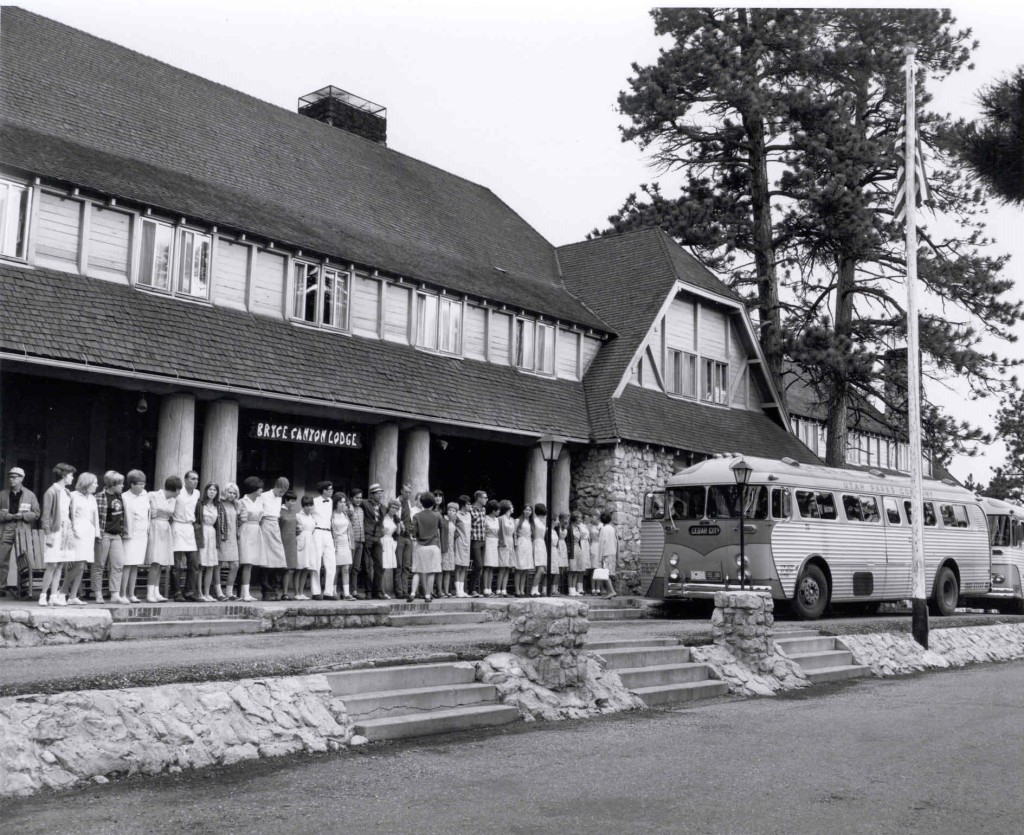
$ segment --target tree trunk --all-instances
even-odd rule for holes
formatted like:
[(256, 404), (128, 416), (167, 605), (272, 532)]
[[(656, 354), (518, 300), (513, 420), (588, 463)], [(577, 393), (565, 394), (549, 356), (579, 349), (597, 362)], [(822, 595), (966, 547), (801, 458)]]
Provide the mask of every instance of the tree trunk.
[[(826, 466), (841, 467), (845, 465), (848, 436), (847, 418), (849, 401), (849, 391), (844, 369), (832, 369), (829, 373), (829, 392), (828, 403), (829, 411), (826, 427)], [(853, 317), (853, 292), (855, 280), (856, 259), (840, 256), (837, 265), (837, 279), (835, 321), (834, 332), (837, 340), (850, 333)]]

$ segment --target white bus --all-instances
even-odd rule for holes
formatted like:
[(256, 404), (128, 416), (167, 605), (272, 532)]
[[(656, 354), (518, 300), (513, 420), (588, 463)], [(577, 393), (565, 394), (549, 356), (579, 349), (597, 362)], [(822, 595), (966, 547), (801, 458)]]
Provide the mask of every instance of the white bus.
[(1024, 591), (1021, 586), (1024, 573), (1024, 509), (1017, 505), (999, 499), (984, 497), (980, 501), (989, 523), (992, 560), (990, 592), (982, 598), (973, 598), (970, 603), (987, 608), (996, 608), (1003, 613), (1024, 614)]
[[(802, 464), (791, 459), (743, 458), (753, 471), (746, 492), (744, 522), (747, 585), (771, 591), (775, 601), (789, 601), (799, 618), (818, 619), (830, 603), (861, 603), (872, 609), (882, 602), (908, 599), (912, 594), (910, 503), (910, 479), (906, 476)], [(717, 456), (683, 470), (668, 480), (663, 497), (649, 496), (644, 515), (660, 515), (664, 541), (661, 561), (651, 583), (651, 593), (660, 590), (665, 600), (708, 599), (717, 591), (738, 588), (740, 581), (739, 492), (731, 467), (739, 455)], [(952, 614), (962, 596), (986, 595), (991, 586), (991, 561), (987, 521), (978, 499), (969, 491), (952, 483), (924, 480), (923, 511), (926, 582), (932, 611), (942, 615)]]

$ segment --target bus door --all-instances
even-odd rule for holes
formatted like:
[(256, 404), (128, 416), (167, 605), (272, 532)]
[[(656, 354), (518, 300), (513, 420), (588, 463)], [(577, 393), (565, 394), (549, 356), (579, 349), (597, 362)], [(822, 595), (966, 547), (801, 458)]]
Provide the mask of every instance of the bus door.
[(840, 497), (847, 523), (841, 553), (837, 553), (833, 570), (833, 599), (850, 596), (856, 599), (882, 599), (887, 577), (887, 547), (886, 530), (883, 523), (883, 505), (878, 496), (843, 492)]
[(664, 519), (665, 515), (665, 491), (651, 491), (645, 495), (640, 530), (641, 537), (639, 570), (642, 595), (648, 597), (663, 597), (665, 575), (662, 560), (665, 543)]

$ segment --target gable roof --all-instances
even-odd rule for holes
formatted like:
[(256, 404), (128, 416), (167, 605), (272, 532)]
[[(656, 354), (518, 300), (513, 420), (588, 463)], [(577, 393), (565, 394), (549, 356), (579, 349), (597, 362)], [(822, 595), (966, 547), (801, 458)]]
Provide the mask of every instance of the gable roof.
[(488, 189), (345, 131), (261, 101), (88, 34), (17, 8), (0, 9), (0, 117), (4, 130), (0, 147), (0, 163), (213, 224), (229, 226), (275, 241), (606, 331), (610, 328), (562, 285), (553, 246)]
[[(533, 438), (550, 430), (581, 442), (589, 438), (582, 384), (525, 374), (507, 366), (432, 354), (384, 341), (338, 335), (225, 308), (176, 300), (119, 284), (54, 271), (0, 264), (0, 355), (9, 360), (62, 365), (86, 372), (104, 373), (233, 392), (362, 411), (380, 419), (387, 415), (402, 415), (523, 434)], [(188, 315), (188, 340), (180, 335), (182, 317)], [(486, 392), (499, 390), (508, 396), (487, 398)]]

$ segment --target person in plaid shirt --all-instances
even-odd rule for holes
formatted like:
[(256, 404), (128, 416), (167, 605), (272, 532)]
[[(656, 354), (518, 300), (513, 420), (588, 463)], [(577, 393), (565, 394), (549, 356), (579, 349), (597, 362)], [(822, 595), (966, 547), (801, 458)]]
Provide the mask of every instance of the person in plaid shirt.
[(372, 594), (372, 565), (368, 556), (364, 561), (364, 551), (365, 533), (364, 514), (361, 507), (363, 494), (361, 489), (356, 488), (351, 493), (349, 507), (353, 545), (352, 552), (351, 580), (353, 591), (357, 599), (365, 599)]
[(121, 494), (125, 476), (111, 469), (103, 475), (104, 490), (96, 495), (96, 501), (100, 528), (96, 533), (94, 560), (91, 567), (91, 586), (94, 598), (97, 603), (104, 603), (103, 590), (103, 575), (108, 563), (110, 568), (109, 575), (110, 602), (127, 604), (129, 600), (120, 596), (121, 582), (124, 564), (124, 555), (122, 537), (124, 533), (124, 505)]
[(478, 587), (480, 583), (484, 558), (484, 551), (486, 535), (486, 506), (488, 499), (488, 495), (486, 491), (479, 490), (474, 493), (474, 503), (469, 507), (472, 520), (471, 527), (471, 564), (467, 583), (470, 596), (475, 597), (481, 596), (482, 589)]

